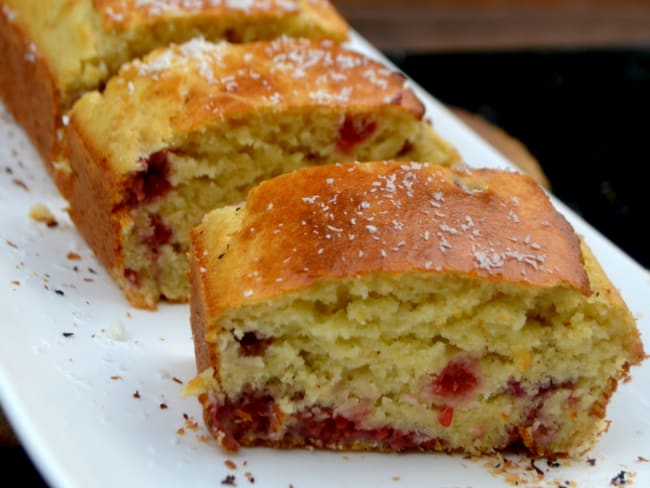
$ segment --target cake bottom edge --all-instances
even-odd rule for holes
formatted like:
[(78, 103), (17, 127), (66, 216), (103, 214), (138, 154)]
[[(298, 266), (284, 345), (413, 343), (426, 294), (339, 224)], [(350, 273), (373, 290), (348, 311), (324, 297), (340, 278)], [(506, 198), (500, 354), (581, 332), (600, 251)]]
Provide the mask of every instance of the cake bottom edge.
[[(271, 395), (245, 395), (234, 401), (220, 401), (215, 394), (204, 394), (198, 398), (202, 404), (205, 424), (220, 448), (227, 452), (237, 452), (240, 448), (255, 447), (265, 447), (281, 449), (313, 449), (335, 451), (356, 451), (386, 453), (436, 452), (477, 456), (508, 452), (525, 454), (533, 458), (566, 458), (587, 453), (609, 426), (609, 422), (598, 415), (589, 414), (592, 426), (588, 431), (576, 432), (570, 443), (560, 447), (549, 442), (548, 432), (563, 426), (541, 425), (533, 415), (519, 422), (499, 424), (500, 432), (496, 437), (492, 431), (487, 436), (495, 441), (489, 444), (478, 438), (475, 443), (460, 444), (451, 440), (454, 435), (434, 435), (418, 429), (402, 429), (389, 423), (373, 427), (363, 426), (361, 422), (337, 412), (332, 407), (315, 405), (287, 414), (281, 409)], [(445, 409), (437, 416), (437, 422), (448, 428), (454, 411), (447, 412), (449, 417), (445, 420)], [(603, 393), (602, 400), (606, 402), (613, 392), (609, 390)]]

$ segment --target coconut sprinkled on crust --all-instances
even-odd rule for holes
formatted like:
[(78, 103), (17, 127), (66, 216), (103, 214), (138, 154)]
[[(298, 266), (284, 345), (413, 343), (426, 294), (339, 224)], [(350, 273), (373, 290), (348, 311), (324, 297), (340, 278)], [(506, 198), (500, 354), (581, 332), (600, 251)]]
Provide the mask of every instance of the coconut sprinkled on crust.
[(9, 23), (13, 22), (15, 19), (16, 15), (14, 11), (10, 9), (7, 5), (3, 4), (2, 7), (2, 11), (5, 17)]
[[(538, 286), (569, 285), (589, 294), (589, 285), (582, 266), (582, 256), (577, 236), (539, 188), (521, 175), (485, 170), (472, 172), (451, 170), (434, 165), (381, 162), (329, 166), (299, 171), (262, 184), (250, 194), (248, 205), (249, 211), (240, 232), (241, 236), (252, 236), (251, 227), (256, 229), (251, 249), (264, 249), (264, 255), (256, 258), (255, 278), (243, 279), (242, 291), (260, 290), (244, 298), (262, 299), (263, 290), (286, 290), (306, 286), (318, 277), (358, 275), (375, 272), (401, 272), (405, 270), (434, 273), (457, 272), (486, 279), (499, 279)], [(508, 215), (516, 209), (520, 220), (515, 223)], [(538, 219), (541, 211), (548, 218)], [(460, 185), (456, 178), (464, 178)]]
[[(392, 217), (389, 225), (379, 225), (372, 223), (387, 214), (385, 207), (401, 208), (404, 199), (412, 199), (415, 193), (429, 195), (436, 208), (441, 208), (446, 200), (444, 192), (428, 188), (437, 181), (434, 177), (420, 181), (417, 173), (423, 166), (414, 162), (414, 165), (400, 165), (394, 172), (377, 175), (367, 194), (370, 198), (361, 200), (355, 207), (354, 216), (350, 217), (350, 206), (342, 200), (344, 208), (340, 213), (335, 207), (341, 193), (314, 195), (302, 197), (301, 201), (311, 206), (311, 229), (305, 230), (305, 237), (309, 234), (316, 236), (317, 240), (339, 238), (347, 234), (348, 240), (354, 240), (357, 236), (352, 230), (358, 220), (366, 222), (364, 228), (373, 240), (380, 240), (383, 246), (379, 251), (380, 256), (386, 256), (386, 249), (395, 252), (406, 251), (412, 236), (405, 222)], [(472, 246), (472, 255), (476, 269), (494, 272), (502, 268), (510, 260), (543, 272), (546, 256), (544, 252), (533, 253), (532, 249), (541, 250), (542, 246), (537, 243), (531, 243), (529, 235), (516, 240), (520, 245), (503, 246), (499, 243), (477, 243)], [(425, 228), (421, 235), (425, 241), (437, 239), (438, 250), (444, 254), (454, 249), (454, 238), (475, 240), (482, 233), (477, 223), (483, 220), (480, 215), (474, 216), (467, 214), (460, 216), (453, 216), (451, 221), (443, 220), (445, 213), (424, 211), (428, 218), (421, 220)], [(343, 217), (339, 226), (327, 223), (321, 226), (316, 223), (320, 220), (326, 222), (338, 218), (341, 212)], [(325, 184), (329, 186), (334, 185), (334, 178), (326, 177)], [(326, 251), (327, 247), (319, 247), (317, 254), (322, 256)], [(365, 252), (357, 253), (358, 258), (365, 256)], [(507, 216), (511, 218), (513, 210), (509, 209)], [(335, 232), (341, 236), (333, 236), (331, 232)], [(513, 205), (519, 206), (515, 198)], [(363, 195), (367, 193), (359, 191)]]
[[(128, 93), (133, 95), (139, 79), (144, 83), (147, 78), (157, 82), (168, 77), (182, 75), (189, 84), (194, 75), (199, 75), (192, 85), (207, 85), (206, 89), (214, 96), (219, 93), (242, 97), (275, 105), (295, 101), (307, 101), (317, 105), (345, 105), (370, 99), (387, 100), (387, 104), (402, 103), (405, 87), (404, 78), (363, 55), (326, 41), (282, 37), (271, 42), (251, 43), (248, 47), (225, 42), (211, 43), (199, 37), (185, 43), (158, 50), (141, 60), (136, 60), (123, 67), (118, 83), (128, 85)], [(388, 181), (388, 189), (395, 183)]]
[(173, 15), (178, 15), (186, 13), (193, 14), (200, 12), (218, 11), (229, 12), (241, 12), (247, 14), (259, 14), (284, 12), (288, 13), (299, 11), (299, 2), (292, 0), (97, 0), (99, 11), (114, 23), (123, 23), (132, 15), (137, 14), (152, 18)]

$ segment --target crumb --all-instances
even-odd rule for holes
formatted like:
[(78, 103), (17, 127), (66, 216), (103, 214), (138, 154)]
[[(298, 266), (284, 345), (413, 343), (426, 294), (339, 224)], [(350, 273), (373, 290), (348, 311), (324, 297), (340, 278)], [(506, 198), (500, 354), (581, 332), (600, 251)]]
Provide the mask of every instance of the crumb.
[(63, 332), (62, 334), (64, 338), (69, 338), (74, 336), (74, 333), (72, 332)]
[(44, 223), (49, 227), (53, 227), (59, 225), (56, 219), (47, 206), (43, 204), (36, 204), (31, 207), (29, 211), (29, 217), (33, 220)]
[(18, 179), (13, 179), (12, 182), (17, 186), (21, 188), (26, 191), (29, 191), (29, 188), (22, 180)]
[(111, 376), (110, 379), (113, 380), (118, 381), (116, 380), (120, 380), (124, 379), (122, 377), (118, 375), (113, 375), (115, 376)]
[(124, 327), (122, 323), (118, 320), (113, 320), (109, 325), (109, 332), (112, 339), (119, 342), (123, 342), (127, 340), (128, 336)]
[(11, 280), (11, 284), (15, 286), (20, 286), (20, 282), (16, 280), (13, 280), (12, 282)]
[[(492, 475), (502, 477), (506, 484), (510, 486), (540, 486), (540, 483), (544, 483), (544, 486), (554, 486), (557, 488), (574, 488), (576, 483), (569, 481), (551, 480), (547, 478), (547, 473), (535, 463), (541, 463), (542, 459), (532, 459), (527, 456), (515, 456), (512, 458), (507, 458), (497, 454), (487, 461), (484, 465)], [(558, 461), (546, 460), (550, 467), (554, 467), (559, 466)]]
[(183, 417), (186, 421), (189, 420), (189, 415), (185, 413), (183, 413)]
[(247, 472), (245, 472), (244, 475), (251, 484), (255, 483), (255, 479), (252, 474), (253, 473)]
[(595, 466), (596, 464), (596, 459), (594, 458), (589, 458), (585, 461), (591, 466)]
[(93, 282), (95, 281), (91, 278), (84, 278), (83, 281), (86, 282)]
[(210, 442), (211, 441), (211, 437), (207, 435), (201, 434), (202, 435), (197, 435), (196, 437), (199, 442), (206, 444)]
[(637, 458), (637, 462), (650, 462), (650, 460), (649, 460), (646, 458), (642, 456), (638, 456)]
[(616, 475), (616, 476), (612, 478), (610, 482), (610, 486), (623, 486), (627, 484), (626, 477), (626, 471), (622, 470)]
[(234, 475), (227, 475), (221, 482), (222, 485), (235, 486), (236, 486), (236, 479)]
[(183, 381), (176, 377), (172, 377), (172, 380), (177, 383), (179, 384), (183, 384)]
[(198, 422), (197, 422), (193, 419), (191, 417), (187, 417), (185, 421), (186, 427), (187, 428), (190, 430), (195, 431), (197, 431), (199, 427)]
[(160, 409), (163, 410), (164, 410), (168, 409), (168, 405), (165, 403), (161, 403), (160, 405)]
[(62, 296), (66, 295), (65, 294), (62, 290), (58, 289), (55, 289), (54, 291), (57, 295)]
[(225, 466), (232, 470), (236, 470), (237, 468), (237, 466), (235, 462), (229, 459), (228, 459), (224, 461)]
[(88, 271), (93, 274), (97, 274), (97, 271), (90, 267), (88, 267)]
[(128, 311), (126, 313), (127, 318), (132, 318), (132, 314)]
[(137, 389), (133, 395), (133, 398), (140, 399), (141, 397), (141, 396), (138, 390)]
[(392, 479), (394, 481), (400, 481), (400, 477), (398, 476), (393, 476)]
[(242, 463), (242, 464), (244, 467), (248, 465), (248, 461), (246, 460), (245, 459)]
[(180, 428), (176, 431), (177, 435), (180, 435), (181, 436), (185, 434), (185, 429), (181, 427), (182, 428)]
[(544, 472), (539, 467), (535, 465), (535, 460), (531, 458), (530, 463), (532, 468), (537, 472), (540, 477), (544, 477)]
[(17, 245), (12, 242), (8, 240), (6, 240), (7, 245), (13, 248), (17, 249), (18, 247)]
[(547, 463), (548, 467), (553, 468), (558, 468), (561, 466), (560, 462), (559, 462), (555, 460), (547, 460)]
[(81, 256), (77, 253), (73, 252), (68, 252), (66, 256), (68, 260), (77, 260), (75, 261), (81, 260)]

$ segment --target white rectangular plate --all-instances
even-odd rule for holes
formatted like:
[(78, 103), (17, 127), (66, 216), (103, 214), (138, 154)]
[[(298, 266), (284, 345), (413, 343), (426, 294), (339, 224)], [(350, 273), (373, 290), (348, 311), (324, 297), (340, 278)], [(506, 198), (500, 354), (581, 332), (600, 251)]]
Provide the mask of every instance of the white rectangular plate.
[[(591, 453), (553, 467), (542, 461), (535, 463), (543, 477), (525, 460), (509, 455), (510, 465), (495, 457), (472, 459), (441, 454), (362, 454), (293, 450), (245, 449), (233, 456), (225, 456), (208, 437), (196, 398), (181, 398), (179, 381), (187, 382), (195, 373), (188, 305), (163, 305), (156, 313), (132, 309), (72, 226), (66, 214), (66, 202), (58, 196), (32, 146), (0, 104), (0, 309), (3, 315), (0, 348), (0, 400), (26, 449), (48, 482), (56, 487), (215, 487), (232, 474), (238, 487), (356, 487), (360, 486), (387, 487), (478, 487), (509, 486), (518, 478), (520, 485), (555, 486), (571, 482), (584, 487), (609, 486), (611, 479), (624, 470), (626, 482), (650, 487), (650, 432), (650, 361), (632, 371), (633, 380), (620, 386), (607, 412), (612, 425)], [(650, 277), (648, 273), (559, 202), (553, 201), (589, 244), (637, 318), (644, 337), (650, 336)], [(428, 94), (415, 85), (437, 130), (457, 147), (470, 166), (514, 168)], [(27, 217), (31, 205), (46, 203), (60, 224), (52, 229)], [(390, 64), (356, 34), (351, 46)], [(223, 463), (230, 458), (238, 467), (232, 470)], [(80, 260), (68, 259), (69, 252), (79, 254)]]

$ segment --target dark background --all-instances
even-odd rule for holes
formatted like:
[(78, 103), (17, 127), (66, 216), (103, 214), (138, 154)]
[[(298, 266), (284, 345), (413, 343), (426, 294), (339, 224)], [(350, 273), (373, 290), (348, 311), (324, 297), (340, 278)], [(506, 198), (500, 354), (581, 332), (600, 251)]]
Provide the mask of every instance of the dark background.
[[(648, 146), (650, 127), (650, 49), (617, 49), (613, 50), (508, 51), (431, 54), (411, 54), (401, 51), (387, 51), (392, 61), (441, 102), (460, 107), (483, 116), (521, 141), (539, 161), (551, 184), (553, 193), (642, 265), (650, 269), (650, 241), (645, 226), (649, 189), (646, 176), (650, 160)], [(42, 481), (21, 448), (0, 447), (0, 462), (4, 479), (17, 479), (20, 486), (44, 486)]]

